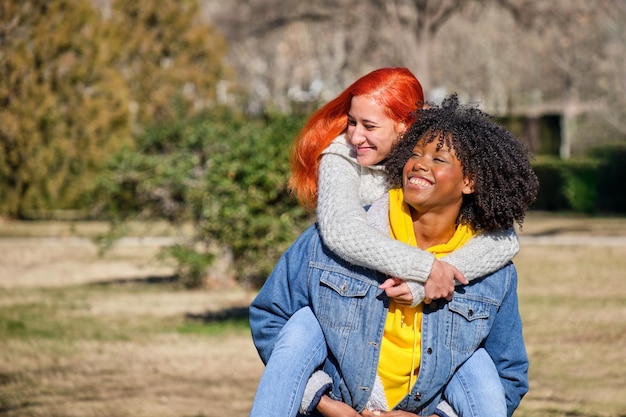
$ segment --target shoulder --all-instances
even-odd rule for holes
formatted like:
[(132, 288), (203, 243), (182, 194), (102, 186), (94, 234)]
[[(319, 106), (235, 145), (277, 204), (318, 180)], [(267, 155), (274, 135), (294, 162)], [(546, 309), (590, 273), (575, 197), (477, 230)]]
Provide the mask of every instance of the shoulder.
[(514, 292), (517, 286), (517, 272), (514, 263), (510, 262), (498, 270), (482, 278), (471, 281), (468, 285), (462, 287), (464, 295), (470, 297), (477, 296), (485, 300), (489, 300), (496, 305), (500, 305), (507, 293)]
[(389, 234), (389, 219), (388, 215), (389, 209), (389, 193), (385, 192), (384, 194), (373, 202), (367, 211), (367, 217), (368, 223), (378, 230), (385, 234)]
[(382, 165), (362, 166), (357, 161), (355, 148), (349, 143), (343, 134), (341, 134), (332, 141), (322, 153), (322, 165), (325, 165), (326, 170), (329, 167), (333, 168), (337, 166), (349, 165), (355, 167), (360, 175), (382, 175), (384, 168)]
[(347, 172), (359, 173), (360, 167), (356, 159), (356, 156), (352, 147), (347, 142), (342, 134), (333, 140), (323, 152), (320, 164), (320, 178), (324, 177), (326, 174), (330, 174), (331, 178), (335, 181)]
[(342, 156), (349, 159), (353, 159), (356, 163), (356, 155), (353, 145), (349, 144), (343, 133), (334, 139), (327, 147), (322, 153), (322, 155), (332, 154)]
[(281, 258), (287, 259), (296, 258), (302, 259), (306, 254), (310, 254), (316, 252), (322, 243), (317, 223), (314, 223), (303, 232), (299, 236), (282, 255)]

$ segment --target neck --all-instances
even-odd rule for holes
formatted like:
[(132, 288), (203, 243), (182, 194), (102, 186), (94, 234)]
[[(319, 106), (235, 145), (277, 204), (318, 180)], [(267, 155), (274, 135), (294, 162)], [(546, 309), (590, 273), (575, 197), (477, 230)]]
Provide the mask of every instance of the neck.
[(456, 228), (456, 221), (459, 211), (457, 208), (440, 211), (429, 211), (422, 213), (412, 207), (410, 208), (413, 221), (413, 225), (418, 248), (425, 249), (433, 246), (446, 243), (451, 239), (455, 232)]

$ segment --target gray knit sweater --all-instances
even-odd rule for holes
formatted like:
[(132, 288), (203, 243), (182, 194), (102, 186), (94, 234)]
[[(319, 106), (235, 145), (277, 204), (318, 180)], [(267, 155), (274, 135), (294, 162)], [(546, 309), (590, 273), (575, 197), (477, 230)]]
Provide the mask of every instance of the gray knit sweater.
[[(423, 284), (429, 276), (435, 257), (427, 252), (398, 241), (383, 233), (368, 223), (364, 207), (369, 205), (387, 191), (383, 170), (381, 166), (363, 167), (357, 163), (353, 148), (341, 134), (325, 149), (320, 163), (319, 174), (317, 215), (321, 233), (324, 243), (339, 256), (351, 263), (379, 271), (406, 280), (413, 295), (413, 306), (419, 304), (424, 298)], [(519, 243), (514, 229), (499, 233), (477, 234), (466, 244), (449, 255), (441, 259), (459, 269), (469, 281), (496, 271), (510, 261), (519, 250)]]

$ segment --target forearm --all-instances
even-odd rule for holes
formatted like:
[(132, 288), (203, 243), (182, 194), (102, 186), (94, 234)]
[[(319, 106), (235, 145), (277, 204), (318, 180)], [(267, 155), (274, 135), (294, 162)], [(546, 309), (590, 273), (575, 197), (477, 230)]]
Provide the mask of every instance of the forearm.
[(325, 243), (331, 250), (344, 259), (354, 264), (376, 270), (402, 279), (423, 282), (427, 279), (434, 260), (433, 255), (393, 239), (387, 234), (383, 233), (369, 224), (365, 210), (362, 206), (359, 194), (360, 179), (357, 170), (347, 161), (342, 165), (339, 156), (326, 155), (320, 166), (320, 175), (318, 209), (318, 221), (322, 237)]
[(325, 417), (360, 417), (359, 413), (346, 404), (340, 401), (334, 400), (326, 395), (324, 395), (320, 400), (316, 410)]
[(440, 259), (454, 266), (463, 273), (467, 280), (471, 280), (488, 275), (498, 270), (510, 262), (519, 250), (519, 242), (516, 233), (512, 228), (505, 231), (496, 233), (478, 234), (471, 239), (462, 247), (456, 250), (449, 255)]
[[(428, 253), (401, 243), (390, 238), (371, 228), (365, 221), (354, 221), (353, 229), (336, 228), (328, 226), (321, 228), (325, 243), (332, 251), (342, 258), (354, 264), (379, 271), (391, 276), (419, 283), (425, 282), (431, 270), (434, 256)], [(350, 230), (358, 230), (359, 234), (349, 233)]]

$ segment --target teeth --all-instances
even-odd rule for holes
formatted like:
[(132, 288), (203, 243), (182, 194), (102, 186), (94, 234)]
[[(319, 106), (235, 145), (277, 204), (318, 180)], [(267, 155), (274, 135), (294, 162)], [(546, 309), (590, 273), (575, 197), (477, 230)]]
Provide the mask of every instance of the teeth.
[(431, 184), (431, 182), (425, 179), (417, 177), (413, 177), (409, 179), (409, 183), (420, 186), (430, 186)]

